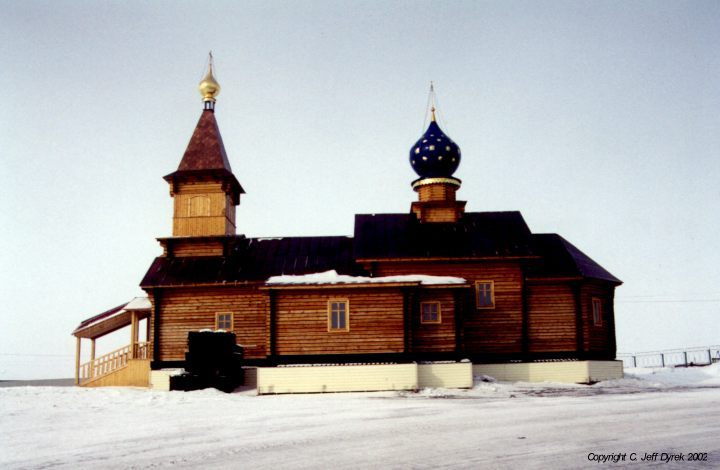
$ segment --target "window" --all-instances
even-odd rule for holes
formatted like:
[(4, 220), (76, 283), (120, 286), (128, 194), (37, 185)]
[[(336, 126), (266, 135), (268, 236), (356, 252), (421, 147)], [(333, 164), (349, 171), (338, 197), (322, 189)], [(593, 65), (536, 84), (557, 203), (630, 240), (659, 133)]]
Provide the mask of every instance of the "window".
[(491, 309), (495, 307), (494, 298), (494, 281), (476, 281), (475, 285), (476, 293), (476, 305), (477, 309)]
[(593, 298), (592, 301), (593, 325), (596, 326), (602, 326), (602, 304), (601, 300), (597, 298)]
[(421, 323), (426, 324), (437, 324), (441, 323), (441, 310), (439, 302), (423, 302), (420, 304), (421, 316)]
[(346, 300), (330, 300), (328, 303), (328, 331), (349, 331), (349, 302)]
[(216, 322), (215, 329), (220, 330), (233, 331), (233, 313), (216, 313)]
[(188, 201), (188, 214), (190, 217), (195, 216), (210, 216), (210, 198), (207, 196), (192, 196)]

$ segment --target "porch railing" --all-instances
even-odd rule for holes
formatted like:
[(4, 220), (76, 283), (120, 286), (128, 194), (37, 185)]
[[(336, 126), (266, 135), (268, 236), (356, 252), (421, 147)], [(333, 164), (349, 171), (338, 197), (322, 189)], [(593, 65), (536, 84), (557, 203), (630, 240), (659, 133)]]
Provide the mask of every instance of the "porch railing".
[(143, 342), (139, 343), (134, 343), (134, 354), (132, 358), (137, 359), (151, 359), (151, 342)]
[(151, 359), (151, 342), (142, 342), (120, 348), (81, 365), (78, 374), (80, 384), (87, 382), (92, 379), (104, 376), (127, 365), (129, 359)]

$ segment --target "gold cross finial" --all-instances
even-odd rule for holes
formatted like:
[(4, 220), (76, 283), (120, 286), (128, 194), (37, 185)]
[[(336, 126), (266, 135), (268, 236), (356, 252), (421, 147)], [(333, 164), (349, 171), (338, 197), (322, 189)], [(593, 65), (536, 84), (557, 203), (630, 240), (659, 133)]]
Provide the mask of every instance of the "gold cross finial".
[(431, 110), (431, 120), (436, 123), (436, 116), (435, 112), (436, 110), (435, 103), (435, 99), (434, 84), (432, 80), (430, 83), (430, 88)]
[(209, 55), (208, 70), (206, 75), (200, 82), (198, 87), (200, 92), (203, 97), (203, 101), (207, 103), (213, 103), (216, 101), (216, 97), (219, 93), (221, 89), (213, 74), (213, 56), (210, 50)]

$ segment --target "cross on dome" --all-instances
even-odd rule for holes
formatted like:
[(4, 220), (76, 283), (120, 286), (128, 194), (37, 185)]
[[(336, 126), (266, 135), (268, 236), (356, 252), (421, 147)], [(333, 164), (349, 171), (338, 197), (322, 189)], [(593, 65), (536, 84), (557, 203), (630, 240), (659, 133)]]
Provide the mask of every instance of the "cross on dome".
[(409, 155), (412, 168), (422, 178), (450, 178), (459, 166), (461, 155), (459, 146), (443, 132), (437, 123), (435, 112), (434, 86), (431, 81), (430, 91), (431, 121), (426, 131), (410, 150)]

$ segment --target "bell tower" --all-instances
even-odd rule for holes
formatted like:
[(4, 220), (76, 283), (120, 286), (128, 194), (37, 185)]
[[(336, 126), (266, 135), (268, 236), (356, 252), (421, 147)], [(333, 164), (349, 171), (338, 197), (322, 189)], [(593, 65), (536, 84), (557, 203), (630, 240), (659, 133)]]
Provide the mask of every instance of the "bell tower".
[(213, 74), (213, 62), (211, 53), (207, 73), (201, 81), (198, 88), (203, 98), (204, 108), (182, 159), (176, 171), (164, 177), (170, 186), (170, 194), (174, 201), (173, 226), (172, 237), (193, 237), (235, 235), (236, 231), (235, 211), (244, 190), (232, 172), (219, 129), (214, 115), (216, 98), (220, 91), (220, 87)]
[(418, 201), (413, 202), (411, 206), (411, 212), (415, 214), (421, 223), (447, 222), (456, 223), (464, 213), (466, 201), (456, 201), (456, 191), (461, 187), (461, 180), (452, 176), (459, 166), (461, 154), (460, 149), (454, 141), (444, 134), (436, 120), (434, 98), (434, 88), (431, 83), (430, 93), (431, 103), (431, 122), (426, 131), (412, 147), (409, 154), (411, 166), (420, 177), (412, 182), (412, 187), (418, 194)]

